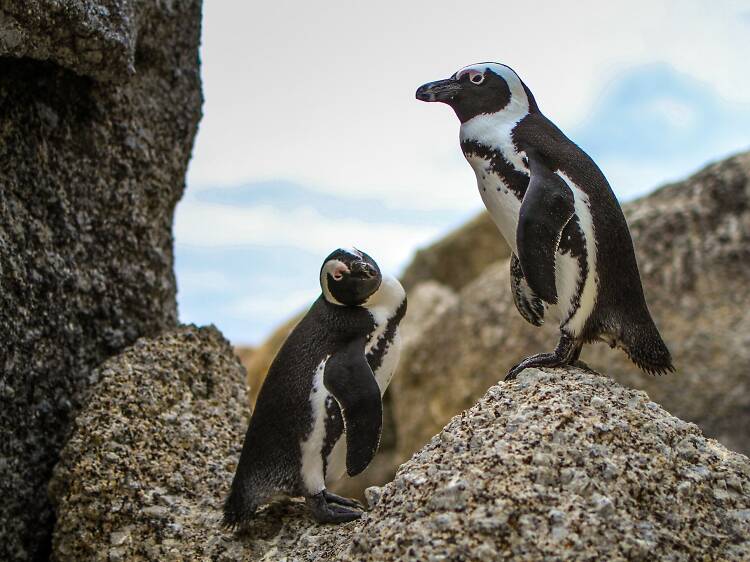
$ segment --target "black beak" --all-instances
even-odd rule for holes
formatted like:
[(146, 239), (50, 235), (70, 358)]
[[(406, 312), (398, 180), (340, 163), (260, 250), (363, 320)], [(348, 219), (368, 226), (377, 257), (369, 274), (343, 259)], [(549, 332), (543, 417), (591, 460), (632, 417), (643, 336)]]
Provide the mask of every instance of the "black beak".
[(461, 86), (459, 82), (452, 78), (440, 80), (422, 85), (416, 90), (416, 99), (427, 102), (447, 102), (453, 99), (461, 90)]
[(377, 276), (378, 273), (375, 267), (366, 262), (362, 261), (358, 261), (351, 264), (351, 268), (350, 269), (353, 274), (362, 278), (371, 279)]

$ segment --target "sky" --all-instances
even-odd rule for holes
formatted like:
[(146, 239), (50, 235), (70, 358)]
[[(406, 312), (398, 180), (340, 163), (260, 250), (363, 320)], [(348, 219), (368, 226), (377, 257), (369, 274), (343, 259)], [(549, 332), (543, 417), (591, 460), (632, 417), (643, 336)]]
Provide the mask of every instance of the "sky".
[(709, 162), (750, 147), (750, 1), (499, 2), (385, 1), (374, 3), (348, 1), (251, 3), (225, 0), (204, 3), (201, 55), (205, 103), (182, 202), (178, 204), (174, 231), (180, 317), (183, 322), (215, 323), (234, 344), (258, 344), (277, 325), (309, 304), (319, 294), (318, 271), (325, 256), (339, 246), (355, 246), (370, 253), (386, 272), (399, 273), (416, 250), (447, 233), (482, 209), (474, 175), (460, 152), (457, 120), (449, 106), (416, 102), (413, 91), (425, 82), (448, 77), (460, 67), (480, 61), (498, 61), (513, 67), (532, 91), (542, 111), (598, 162), (622, 202), (649, 192), (661, 184), (683, 178)]

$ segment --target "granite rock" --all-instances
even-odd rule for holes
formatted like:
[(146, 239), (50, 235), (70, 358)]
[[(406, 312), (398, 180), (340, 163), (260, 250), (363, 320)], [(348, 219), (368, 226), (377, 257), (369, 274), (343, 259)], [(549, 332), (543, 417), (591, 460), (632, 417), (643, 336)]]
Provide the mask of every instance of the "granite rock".
[(245, 373), (228, 343), (216, 329), (184, 326), (154, 338), (141, 338), (123, 353), (107, 361), (91, 375), (96, 382), (89, 390), (89, 400), (74, 422), (71, 436), (62, 452), (48, 489), (56, 505), (57, 520), (53, 540), (53, 558), (57, 560), (145, 560), (202, 559), (223, 540), (219, 528), (221, 503), (228, 490), (241, 448), (249, 410), (246, 400)]
[(221, 504), (230, 485), (246, 421), (244, 374), (227, 343), (216, 330), (185, 327), (155, 339), (144, 339), (100, 368), (90, 402), (76, 420), (74, 433), (64, 450), (50, 488), (59, 510), (54, 542), (56, 559), (97, 560), (153, 559), (303, 561), (351, 560), (364, 561), (478, 561), (511, 558), (519, 560), (745, 560), (750, 554), (750, 460), (703, 435), (697, 426), (673, 417), (641, 391), (626, 388), (611, 379), (584, 368), (525, 370), (516, 381), (494, 385), (474, 406), (452, 419), (425, 447), (400, 467), (393, 482), (366, 490), (370, 511), (359, 521), (337, 526), (314, 523), (300, 499), (286, 499), (263, 507), (246, 527), (235, 534), (219, 527)]
[(143, 335), (154, 335), (177, 323), (171, 228), (174, 208), (182, 193), (186, 168), (200, 115), (201, 99), (198, 53), (201, 11), (200, 1), (168, 2), (11, 0), (0, 2), (0, 301), (0, 489), (0, 560), (44, 559), (49, 551), (53, 515), (45, 487), (94, 367)]
[(136, 19), (135, 0), (5, 0), (0, 6), (0, 55), (54, 62), (81, 75), (90, 76), (100, 80), (125, 80), (135, 72), (135, 58), (138, 29)]

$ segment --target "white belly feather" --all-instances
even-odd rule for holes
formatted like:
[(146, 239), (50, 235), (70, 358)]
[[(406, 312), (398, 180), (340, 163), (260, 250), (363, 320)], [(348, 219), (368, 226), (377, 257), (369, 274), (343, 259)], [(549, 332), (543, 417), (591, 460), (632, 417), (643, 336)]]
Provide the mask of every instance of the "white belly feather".
[[(584, 238), (588, 273), (577, 310), (573, 310), (573, 304), (578, 294), (579, 281), (581, 273), (578, 262), (568, 254), (556, 253), (555, 262), (556, 277), (555, 281), (558, 298), (558, 304), (549, 306), (549, 312), (574, 336), (580, 333), (595, 304), (597, 288), (595, 240), (588, 196), (560, 170), (556, 172), (573, 191), (576, 215), (573, 220), (577, 220), (584, 234)], [(467, 158), (475, 172), (481, 197), (493, 221), (513, 252), (518, 256), (516, 234), (521, 203), (514, 192), (510, 190), (501, 176), (491, 170), (489, 161), (470, 154)]]

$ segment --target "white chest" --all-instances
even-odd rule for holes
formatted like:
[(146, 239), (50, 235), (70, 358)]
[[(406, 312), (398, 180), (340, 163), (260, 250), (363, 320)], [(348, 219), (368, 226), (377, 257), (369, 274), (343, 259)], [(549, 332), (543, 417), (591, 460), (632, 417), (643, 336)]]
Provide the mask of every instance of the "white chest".
[(502, 177), (491, 169), (489, 161), (477, 156), (467, 156), (468, 161), (475, 172), (478, 188), (483, 202), (496, 226), (514, 253), (517, 253), (516, 238), (516, 233), (521, 202)]

